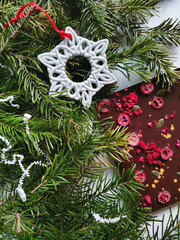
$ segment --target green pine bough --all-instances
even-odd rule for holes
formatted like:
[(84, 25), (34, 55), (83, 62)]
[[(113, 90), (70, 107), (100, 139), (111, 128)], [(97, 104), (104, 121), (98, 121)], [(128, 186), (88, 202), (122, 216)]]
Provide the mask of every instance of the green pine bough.
[[(24, 165), (28, 166), (32, 161), (44, 161), (37, 147), (37, 142), (51, 163), (46, 168), (32, 167), (29, 178), (25, 178), (24, 186), (27, 196), (27, 201), (23, 203), (16, 191), (21, 172), (18, 164), (10, 165), (0, 162), (0, 239), (66, 239), (98, 239), (159, 239), (158, 231), (149, 232), (148, 225), (156, 221), (150, 214), (148, 209), (143, 207), (142, 201), (139, 191), (143, 189), (144, 185), (134, 180), (135, 165), (120, 175), (116, 166), (112, 179), (108, 180), (105, 169), (108, 165), (106, 155), (113, 157), (117, 162), (128, 161), (129, 157), (128, 135), (126, 129), (121, 128), (113, 129), (109, 119), (98, 121), (98, 115), (96, 109), (96, 101), (98, 97), (114, 89), (114, 85), (103, 88), (95, 97), (91, 108), (87, 109), (82, 106), (80, 102), (65, 98), (64, 96), (52, 97), (48, 95), (50, 84), (46, 68), (40, 64), (37, 58), (38, 54), (51, 51), (60, 41), (59, 34), (54, 31), (49, 21), (43, 13), (30, 13), (33, 9), (29, 6), (27, 15), (6, 29), (2, 27), (11, 19), (14, 18), (20, 7), (29, 2), (20, 0), (16, 1), (4, 0), (0, 2), (0, 97), (4, 99), (12, 95), (21, 108), (15, 109), (8, 102), (0, 103), (0, 134), (11, 143), (12, 147), (6, 157), (11, 160), (14, 153), (24, 154)], [(169, 55), (167, 47), (173, 44), (178, 45), (180, 41), (180, 23), (169, 18), (153, 29), (145, 26), (148, 18), (156, 14), (158, 0), (105, 1), (83, 0), (72, 1), (42, 0), (36, 2), (48, 13), (59, 28), (64, 30), (66, 26), (71, 26), (79, 35), (95, 41), (106, 38), (110, 41), (106, 54), (110, 69), (119, 69), (129, 78), (131, 72), (137, 73), (144, 81), (150, 81), (155, 77), (168, 91), (178, 75), (172, 70), (173, 61)], [(179, 210), (176, 216), (170, 215), (168, 223), (162, 231), (162, 239), (176, 239), (180, 238), (179, 229)], [(30, 136), (27, 135), (23, 121), (24, 113), (32, 114), (32, 118), (29, 122)], [(124, 37), (131, 46), (119, 52), (121, 41)], [(118, 221), (108, 223), (95, 219), (94, 214), (100, 215), (100, 219), (113, 219), (118, 217)], [(73, 66), (80, 63), (72, 61), (69, 68), (73, 70)], [(79, 72), (72, 73), (68, 75), (74, 74), (75, 78), (79, 77)], [(4, 143), (0, 142), (1, 157)], [(89, 68), (85, 69), (82, 75), (88, 74)], [(163, 225), (164, 219), (158, 221)]]

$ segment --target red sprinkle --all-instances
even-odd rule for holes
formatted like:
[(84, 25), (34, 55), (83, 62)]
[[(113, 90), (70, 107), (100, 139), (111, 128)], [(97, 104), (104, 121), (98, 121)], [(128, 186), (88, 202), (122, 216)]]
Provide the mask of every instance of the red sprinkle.
[(170, 116), (172, 120), (175, 116), (175, 114), (172, 114)]
[(144, 163), (144, 157), (142, 156), (140, 157), (138, 162), (143, 163)]
[(142, 109), (137, 109), (139, 110), (134, 111), (134, 114), (137, 116), (141, 114), (143, 112)]
[(180, 147), (180, 140), (178, 138), (177, 141), (176, 145), (179, 149)]
[(116, 107), (120, 109), (122, 106), (120, 103), (115, 103)]
[(122, 99), (123, 102), (126, 102), (127, 100), (126, 96), (125, 98), (124, 96)]
[(155, 126), (157, 124), (157, 120), (155, 120), (153, 122)]
[(138, 150), (136, 151), (138, 154), (142, 152), (140, 149), (136, 149)]
[(163, 129), (162, 130), (161, 132), (165, 134), (169, 134), (167, 132), (168, 128), (167, 127)]
[(150, 195), (145, 195), (144, 198), (147, 203), (148, 204), (152, 204)]
[(153, 125), (153, 123), (152, 122), (148, 122), (147, 126), (148, 125), (150, 127), (154, 126)]

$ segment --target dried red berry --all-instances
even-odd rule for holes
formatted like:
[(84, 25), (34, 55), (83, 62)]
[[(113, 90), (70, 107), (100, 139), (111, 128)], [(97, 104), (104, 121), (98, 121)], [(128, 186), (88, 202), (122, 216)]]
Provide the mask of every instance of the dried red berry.
[(144, 163), (144, 158), (145, 157), (141, 156), (138, 161), (138, 162), (143, 163)]
[(179, 149), (180, 147), (180, 140), (178, 138), (177, 141), (176, 145)]
[(170, 116), (172, 120), (175, 116), (175, 114), (172, 114)]
[(155, 159), (159, 157), (160, 157), (161, 154), (156, 152), (153, 152), (152, 155), (154, 159), (155, 157)]
[(123, 102), (126, 102), (127, 100), (126, 96), (125, 98), (124, 96), (122, 99)]
[(157, 120), (155, 120), (153, 122), (155, 126), (157, 124)]
[(166, 147), (162, 149), (161, 152), (161, 158), (165, 160), (167, 160), (171, 157), (173, 156), (173, 152), (170, 148)]
[(118, 97), (120, 96), (120, 95), (117, 91), (115, 95)]
[(163, 129), (162, 130), (161, 132), (165, 134), (167, 134), (168, 127), (167, 129), (167, 127)]
[(158, 97), (154, 97), (154, 99), (152, 101), (152, 107), (156, 109), (160, 109), (164, 104), (164, 101), (161, 97), (157, 96)]
[(138, 100), (138, 96), (133, 92), (131, 92), (128, 97), (129, 98), (135, 102), (136, 104)]
[(136, 170), (134, 174), (136, 175), (134, 178), (136, 181), (143, 182), (146, 180), (146, 176), (145, 173), (139, 170)]
[(129, 116), (126, 114), (120, 114), (118, 117), (118, 124), (121, 126), (127, 126), (129, 124), (130, 120)]
[(144, 141), (139, 141), (138, 146), (144, 150), (147, 150), (147, 147)]
[(130, 134), (129, 139), (129, 144), (132, 146), (136, 146), (137, 145), (139, 141), (139, 137), (137, 133), (134, 132)]
[(141, 83), (140, 89), (143, 94), (148, 95), (152, 93), (154, 89), (154, 87), (153, 83), (149, 82), (151, 83), (143, 83), (145, 82)]
[(122, 106), (120, 103), (115, 103), (116, 107), (120, 109)]
[(142, 152), (141, 149), (137, 149), (137, 151), (136, 151), (138, 154)]
[(159, 193), (158, 196), (158, 201), (161, 203), (165, 204), (170, 201), (171, 195), (168, 191), (163, 191)]
[(102, 99), (98, 104), (98, 108), (101, 113), (105, 113), (109, 112), (111, 104), (109, 100), (107, 99)]
[(153, 149), (157, 148), (157, 144), (153, 142), (152, 141), (149, 145), (149, 149)]
[(153, 125), (153, 123), (152, 122), (148, 122), (147, 126), (148, 125), (150, 127), (154, 126)]
[(145, 195), (144, 198), (147, 203), (148, 204), (152, 204), (150, 195)]
[(139, 109), (134, 111), (134, 114), (137, 116), (141, 114), (143, 112), (141, 108)]

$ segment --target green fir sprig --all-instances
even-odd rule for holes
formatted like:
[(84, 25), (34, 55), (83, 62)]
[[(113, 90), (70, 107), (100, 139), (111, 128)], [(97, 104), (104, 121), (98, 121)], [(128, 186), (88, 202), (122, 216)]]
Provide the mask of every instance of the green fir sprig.
[[(4, 0), (0, 2), (0, 98), (14, 97), (16, 103), (20, 105), (19, 109), (13, 108), (8, 102), (0, 103), (0, 135), (7, 139), (12, 145), (12, 149), (5, 154), (10, 161), (15, 153), (24, 155), (23, 165), (27, 167), (32, 161), (40, 161), (45, 162), (39, 151), (39, 145), (51, 163), (45, 169), (38, 166), (31, 169), (29, 178), (25, 178), (24, 186), (27, 196), (27, 201), (23, 203), (15, 190), (22, 172), (17, 164), (13, 165), (5, 165), (1, 160), (0, 165), (0, 239), (18, 239), (22, 240), (31, 239), (60, 239), (64, 240), (89, 239), (105, 240), (120, 239), (148, 239), (158, 239), (158, 234), (155, 229), (151, 234), (146, 226), (156, 220), (151, 215), (148, 209), (143, 207), (143, 200), (139, 192), (145, 186), (134, 179), (135, 164), (121, 175), (118, 170), (119, 164), (114, 169), (114, 174), (110, 180), (105, 172), (110, 163), (107, 155), (119, 162), (129, 160), (128, 130), (120, 127), (113, 129), (109, 119), (99, 121), (96, 102), (88, 109), (82, 106), (81, 102), (66, 98), (61, 93), (57, 98), (49, 95), (50, 83), (46, 69), (40, 63), (36, 57), (39, 53), (51, 51), (61, 40), (59, 34), (54, 31), (49, 21), (42, 12), (31, 13), (34, 8), (29, 7), (26, 11), (26, 17), (15, 22), (6, 29), (2, 27), (14, 17), (21, 6), (29, 2), (28, 0), (20, 0), (16, 1)], [(151, 81), (155, 76), (168, 90), (179, 75), (172, 69), (173, 61), (168, 51), (167, 45), (178, 45), (180, 40), (180, 31), (179, 22), (168, 19), (158, 26), (150, 29), (146, 26), (148, 19), (158, 13), (157, 0), (106, 1), (96, 0), (66, 0), (60, 1), (54, 0), (42, 1), (33, 1), (46, 10), (60, 30), (70, 25), (79, 35), (96, 41), (106, 37), (110, 42), (106, 53), (109, 69), (119, 69), (129, 80), (131, 72), (137, 73), (144, 81)], [(171, 213), (168, 224), (162, 232), (162, 239), (177, 239), (179, 235), (179, 211), (174, 219)], [(94, 218), (93, 213), (97, 213), (103, 218), (121, 217), (116, 223), (102, 223)], [(27, 135), (23, 118), (26, 112), (33, 116), (29, 122), (30, 135)], [(75, 79), (89, 72), (86, 68), (84, 72), (66, 72), (70, 75), (74, 74)], [(100, 90), (101, 97), (115, 87), (111, 85)], [(82, 67), (80, 63), (73, 60), (69, 63), (71, 67), (75, 65)], [(125, 38), (128, 45), (122, 51), (120, 48)], [(0, 142), (0, 155), (2, 153), (6, 143)]]

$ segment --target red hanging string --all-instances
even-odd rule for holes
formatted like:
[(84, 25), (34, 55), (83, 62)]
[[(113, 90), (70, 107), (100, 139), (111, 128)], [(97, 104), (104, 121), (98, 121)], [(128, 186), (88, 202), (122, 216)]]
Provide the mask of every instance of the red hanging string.
[[(60, 30), (58, 29), (53, 21), (47, 12), (45, 11), (38, 5), (35, 3), (31, 2), (27, 4), (22, 6), (19, 10), (15, 18), (11, 19), (5, 26), (4, 24), (4, 28), (8, 28), (9, 26), (9, 22), (11, 25), (14, 21), (18, 21), (19, 18), (24, 18), (26, 15), (26, 13), (22, 14), (22, 13), (26, 7), (30, 5), (31, 6), (32, 6), (36, 7), (34, 11), (32, 12), (40, 11), (44, 12), (50, 21), (53, 27), (56, 32), (60, 33), (61, 38), (64, 40), (65, 36), (66, 37), (70, 39), (72, 39), (72, 35), (68, 33), (64, 33), (66, 32), (64, 30)], [(29, 15), (31, 13), (30, 11)]]

